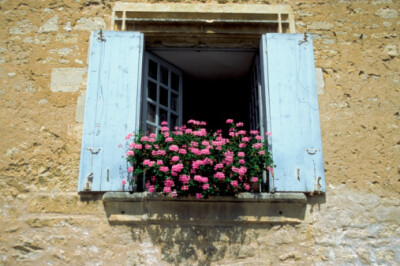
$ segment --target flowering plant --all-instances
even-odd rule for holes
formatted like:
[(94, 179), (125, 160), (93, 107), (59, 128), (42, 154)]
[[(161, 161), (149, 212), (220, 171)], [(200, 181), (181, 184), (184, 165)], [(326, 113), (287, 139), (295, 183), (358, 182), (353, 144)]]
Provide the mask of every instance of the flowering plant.
[(162, 123), (160, 134), (128, 134), (126, 138), (130, 143), (126, 155), (131, 166), (127, 170), (134, 175), (123, 181), (123, 186), (127, 181), (131, 185), (135, 182), (134, 177), (145, 174), (145, 186), (149, 192), (162, 192), (173, 197), (177, 196), (194, 195), (198, 198), (205, 198), (215, 195), (232, 195), (237, 193), (258, 190), (258, 185), (261, 181), (264, 169), (273, 172), (273, 164), (271, 156), (267, 149), (267, 141), (262, 142), (262, 138), (256, 130), (248, 132), (239, 128), (244, 127), (241, 122), (235, 124), (231, 118), (226, 121), (230, 126), (228, 136), (224, 137), (221, 130), (209, 134), (204, 127), (207, 123), (193, 120), (189, 120), (187, 124), (170, 132), (166, 121)]

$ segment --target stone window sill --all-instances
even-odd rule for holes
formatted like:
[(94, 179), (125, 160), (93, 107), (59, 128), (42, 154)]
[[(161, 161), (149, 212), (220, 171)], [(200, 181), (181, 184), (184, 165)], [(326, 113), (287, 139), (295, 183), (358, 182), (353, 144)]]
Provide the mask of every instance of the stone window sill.
[(161, 194), (144, 192), (140, 193), (118, 192), (108, 192), (103, 195), (103, 202), (109, 222), (115, 224), (155, 224), (170, 223), (206, 225), (226, 225), (284, 223), (300, 223), (304, 220), (307, 197), (301, 193), (277, 193), (273, 194), (265, 193), (244, 193), (230, 197), (215, 197), (207, 199), (197, 199), (193, 197), (183, 198), (174, 198), (166, 197)]

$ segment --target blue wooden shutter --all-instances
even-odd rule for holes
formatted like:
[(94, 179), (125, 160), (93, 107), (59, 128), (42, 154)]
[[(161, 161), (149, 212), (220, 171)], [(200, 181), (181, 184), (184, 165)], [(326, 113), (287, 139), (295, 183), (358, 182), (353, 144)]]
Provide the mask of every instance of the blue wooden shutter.
[[(96, 32), (91, 35), (90, 53), (84, 122), (81, 152), (79, 178), (78, 191), (115, 191), (122, 190), (122, 181), (127, 175), (127, 164), (125, 158), (125, 136), (139, 127), (141, 95), (141, 76), (143, 56), (143, 34), (136, 32)], [(122, 143), (123, 147), (117, 147)]]
[(300, 34), (264, 34), (262, 38), (260, 48), (263, 84), (264, 88), (264, 102), (266, 125), (266, 131), (270, 131), (272, 135), (269, 140), (274, 162), (277, 165), (273, 177), (269, 179), (270, 191), (281, 192), (300, 192), (325, 191), (325, 183), (322, 150), (316, 82), (312, 40), (310, 36), (305, 37)]

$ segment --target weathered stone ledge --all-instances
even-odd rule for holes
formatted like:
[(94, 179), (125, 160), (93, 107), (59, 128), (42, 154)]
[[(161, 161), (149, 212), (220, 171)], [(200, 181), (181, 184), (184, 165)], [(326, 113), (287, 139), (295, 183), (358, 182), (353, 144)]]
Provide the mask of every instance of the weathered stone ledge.
[(134, 193), (126, 192), (108, 192), (103, 195), (103, 202), (132, 202), (145, 200), (158, 201), (160, 200), (165, 201), (184, 201), (207, 202), (242, 202), (246, 202), (250, 201), (276, 203), (300, 203), (307, 204), (307, 197), (302, 193), (273, 193), (275, 194), (267, 193), (244, 193), (238, 194), (234, 196), (219, 196), (213, 197), (206, 199), (198, 199), (193, 196), (189, 197), (169, 197), (165, 196), (161, 193), (138, 192)]
[(166, 197), (161, 194), (151, 193), (108, 192), (103, 195), (103, 202), (109, 222), (117, 224), (154, 224), (167, 223), (185, 225), (193, 225), (210, 226), (251, 224), (288, 223), (301, 223), (304, 219), (307, 200), (306, 195), (299, 193), (278, 193), (274, 194), (264, 193), (244, 193), (230, 197), (214, 197), (207, 199), (196, 199), (195, 197), (181, 198), (176, 198)]

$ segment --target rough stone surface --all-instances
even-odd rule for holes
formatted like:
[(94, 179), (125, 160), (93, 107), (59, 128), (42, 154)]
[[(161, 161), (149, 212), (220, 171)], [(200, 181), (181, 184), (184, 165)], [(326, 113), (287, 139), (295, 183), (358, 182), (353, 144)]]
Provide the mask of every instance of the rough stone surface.
[(322, 94), (324, 93), (323, 90), (324, 86), (325, 86), (323, 73), (321, 68), (316, 68), (316, 76), (317, 92), (318, 94)]
[(103, 29), (105, 29), (105, 21), (101, 18), (96, 17), (92, 19), (84, 18), (83, 18), (77, 21), (76, 25), (74, 28), (74, 30), (78, 30), (93, 31)]
[(398, 14), (397, 10), (393, 9), (385, 8), (381, 8), (375, 12), (375, 15), (381, 16), (384, 19), (392, 19), (397, 17), (398, 15)]
[(58, 31), (58, 17), (57, 15), (53, 17), (46, 22), (39, 28), (38, 33), (45, 33), (49, 32)]
[[(86, 68), (53, 68), (51, 76), (51, 82), (50, 87), (52, 92), (73, 92), (78, 91), (82, 81), (83, 77), (86, 72)], [(60, 55), (65, 54), (67, 50), (63, 50), (59, 51), (55, 51)]]
[(328, 30), (333, 28), (335, 26), (331, 23), (327, 22), (313, 22), (308, 26), (306, 27), (310, 30)]
[(75, 118), (76, 122), (81, 123), (83, 123), (84, 119), (84, 115), (86, 94), (85, 92), (78, 97), (76, 110), (76, 114)]
[[(220, 3), (265, 3), (290, 5), (294, 11), (296, 30), (301, 33), (306, 31), (313, 35), (316, 67), (321, 69), (325, 84), (323, 94), (319, 94), (319, 103), (327, 192), (325, 196), (309, 197), (304, 218), (300, 223), (275, 223), (259, 225), (224, 226), (216, 224), (209, 226), (176, 223), (110, 224), (100, 195), (76, 195), (82, 130), (82, 124), (76, 122), (78, 97), (84, 92), (90, 30), (109, 29), (114, 1), (54, 1), (0, 0), (0, 114), (0, 252), (0, 265), (269, 265), (400, 265), (400, 168), (398, 159), (400, 155), (400, 59), (398, 55), (400, 24), (398, 17), (400, 2), (391, 0), (341, 1), (278, 0), (262, 1), (225, 0)], [(54, 17), (59, 19), (49, 28), (55, 30), (38, 34), (38, 30)], [(196, 2), (176, 0), (183, 3)]]

